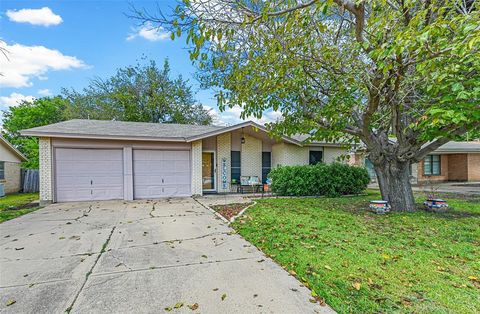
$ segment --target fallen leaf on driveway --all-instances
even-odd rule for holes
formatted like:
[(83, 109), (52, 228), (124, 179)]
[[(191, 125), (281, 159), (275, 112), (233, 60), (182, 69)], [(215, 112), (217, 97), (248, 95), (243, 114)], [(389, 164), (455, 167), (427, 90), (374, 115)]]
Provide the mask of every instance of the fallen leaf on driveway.
[(16, 301), (12, 299), (11, 299), (6, 302), (6, 306), (10, 306), (16, 303)]
[(167, 307), (163, 309), (168, 312), (172, 311), (172, 308), (171, 307)]
[(189, 305), (188, 306), (191, 310), (195, 310), (198, 309), (199, 306), (198, 303), (193, 303), (195, 304)]
[(174, 308), (177, 309), (183, 307), (184, 303), (180, 302), (179, 302), (175, 304)]
[(227, 295), (225, 294), (224, 293), (221, 297), (221, 300), (224, 301), (226, 299)]
[(15, 250), (23, 250), (25, 248), (23, 247), (18, 247), (20, 248), (15, 248)]

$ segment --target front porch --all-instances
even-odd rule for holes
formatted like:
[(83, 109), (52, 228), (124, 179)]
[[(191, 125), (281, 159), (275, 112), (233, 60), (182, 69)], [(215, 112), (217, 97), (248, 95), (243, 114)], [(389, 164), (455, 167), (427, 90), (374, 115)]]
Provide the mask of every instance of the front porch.
[(191, 145), (192, 179), (192, 195), (199, 195), (217, 193), (260, 193), (265, 192), (264, 187), (271, 169), (279, 166), (302, 165), (314, 164), (320, 162), (330, 163), (339, 160), (340, 156), (346, 154), (346, 149), (339, 144), (315, 142), (305, 145), (299, 140), (286, 137), (278, 138), (271, 138), (266, 130), (262, 127), (250, 124), (231, 127), (228, 131), (220, 130), (192, 140)]

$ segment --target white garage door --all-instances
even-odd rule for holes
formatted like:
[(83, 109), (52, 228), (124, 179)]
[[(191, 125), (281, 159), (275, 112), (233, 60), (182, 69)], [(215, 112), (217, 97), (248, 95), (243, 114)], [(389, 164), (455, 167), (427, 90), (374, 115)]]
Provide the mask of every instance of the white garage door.
[(102, 200), (123, 199), (123, 184), (124, 180), (123, 171), (123, 150), (119, 149), (78, 149), (56, 148), (55, 153), (56, 198), (57, 202), (72, 201)]
[(147, 150), (133, 150), (133, 170), (134, 192), (134, 199), (155, 198), (177, 196), (191, 196), (190, 179), (190, 151)]

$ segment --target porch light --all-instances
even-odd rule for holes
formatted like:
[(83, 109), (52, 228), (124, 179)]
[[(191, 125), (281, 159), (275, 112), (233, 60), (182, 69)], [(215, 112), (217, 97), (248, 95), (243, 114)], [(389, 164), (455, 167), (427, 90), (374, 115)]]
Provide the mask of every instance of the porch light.
[(242, 131), (241, 144), (245, 144), (245, 139), (243, 129), (243, 128), (242, 126)]

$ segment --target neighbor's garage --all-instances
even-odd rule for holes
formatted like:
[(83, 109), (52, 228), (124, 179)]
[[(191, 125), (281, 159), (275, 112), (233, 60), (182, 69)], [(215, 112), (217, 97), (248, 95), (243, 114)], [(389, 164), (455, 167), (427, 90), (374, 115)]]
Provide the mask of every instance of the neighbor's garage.
[(154, 198), (180, 196), (187, 196), (191, 195), (190, 178), (190, 151), (180, 151), (133, 149), (133, 171), (134, 199)]
[(123, 163), (123, 149), (90, 149), (68, 148), (55, 148), (55, 172), (56, 202), (73, 201), (104, 200), (123, 199), (124, 186)]

